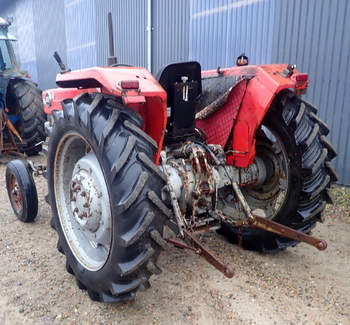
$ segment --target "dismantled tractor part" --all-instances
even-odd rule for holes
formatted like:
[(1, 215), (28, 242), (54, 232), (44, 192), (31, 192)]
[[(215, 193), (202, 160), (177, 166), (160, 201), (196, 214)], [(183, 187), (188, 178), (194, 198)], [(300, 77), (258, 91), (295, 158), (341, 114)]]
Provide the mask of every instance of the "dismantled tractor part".
[[(18, 140), (21, 144), (23, 140), (16, 130), (11, 122), (8, 118), (7, 114), (4, 111), (0, 110), (0, 131), (1, 129), (0, 136), (0, 154), (4, 153), (7, 154), (16, 154), (16, 153), (18, 146), (18, 142)], [(16, 143), (16, 138), (17, 136), (17, 141)]]

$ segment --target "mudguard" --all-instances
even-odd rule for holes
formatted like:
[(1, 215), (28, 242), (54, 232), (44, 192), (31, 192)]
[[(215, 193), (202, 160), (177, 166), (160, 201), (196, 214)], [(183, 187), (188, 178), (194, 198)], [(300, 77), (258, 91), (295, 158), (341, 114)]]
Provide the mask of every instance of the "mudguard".
[[(237, 83), (230, 93), (237, 93), (236, 100), (232, 100), (228, 99), (227, 103), (219, 110), (209, 117), (211, 123), (206, 123), (202, 121), (196, 123), (206, 134), (210, 134), (210, 142), (220, 144), (228, 150), (227, 163), (239, 167), (246, 167), (253, 162), (255, 155), (255, 133), (260, 126), (262, 121), (273, 101), (280, 92), (286, 89), (294, 89), (297, 94), (305, 91), (308, 83), (307, 75), (301, 74), (295, 69), (291, 75), (286, 76), (284, 72), (287, 66), (283, 64), (277, 64), (273, 65), (245, 66), (218, 70), (203, 71), (202, 77), (229, 76), (235, 75), (239, 78), (247, 80), (246, 87), (243, 88), (242, 83)], [(233, 129), (227, 126), (232, 120)], [(223, 146), (222, 142), (223, 136), (227, 141)], [(233, 104), (231, 111), (226, 108)], [(237, 109), (237, 99), (241, 101)], [(225, 135), (221, 135), (224, 131)]]
[[(83, 92), (99, 92), (116, 97), (119, 97), (127, 107), (137, 112), (142, 116), (144, 121), (143, 130), (157, 142), (158, 146), (158, 151), (155, 157), (155, 162), (158, 163), (159, 158), (162, 147), (167, 121), (167, 111), (166, 100), (167, 96), (165, 91), (149, 71), (143, 68), (133, 67), (95, 67), (87, 69), (78, 70), (57, 75), (56, 84), (62, 88), (46, 90), (42, 95), (44, 103), (44, 109), (46, 113), (50, 113), (54, 109), (62, 110), (60, 102), (65, 98), (73, 98)], [(123, 83), (136, 84), (136, 87), (123, 87)]]

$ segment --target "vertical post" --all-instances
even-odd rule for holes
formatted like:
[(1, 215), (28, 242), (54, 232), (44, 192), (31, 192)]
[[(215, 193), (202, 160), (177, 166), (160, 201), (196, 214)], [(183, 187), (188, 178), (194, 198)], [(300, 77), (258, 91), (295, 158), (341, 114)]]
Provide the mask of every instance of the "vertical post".
[(117, 64), (117, 59), (114, 53), (114, 42), (113, 33), (113, 29), (112, 16), (110, 11), (108, 14), (108, 28), (109, 46), (109, 56), (107, 60), (107, 64), (108, 66), (112, 66), (113, 64)]
[(147, 0), (147, 29), (146, 27), (147, 35), (147, 68), (151, 73), (152, 67), (152, 22), (152, 0)]

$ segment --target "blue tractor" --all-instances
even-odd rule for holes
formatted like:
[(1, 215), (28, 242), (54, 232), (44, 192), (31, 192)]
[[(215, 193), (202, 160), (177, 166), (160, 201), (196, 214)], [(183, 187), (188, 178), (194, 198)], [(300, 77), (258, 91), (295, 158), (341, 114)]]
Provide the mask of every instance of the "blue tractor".
[(45, 139), (44, 123), (46, 119), (44, 113), (41, 95), (41, 91), (37, 86), (30, 78), (27, 72), (19, 69), (12, 44), (17, 39), (7, 32), (12, 21), (10, 19), (6, 20), (0, 17), (0, 153), (6, 153), (14, 151), (21, 151), (29, 156), (37, 154), (41, 149), (41, 144)]

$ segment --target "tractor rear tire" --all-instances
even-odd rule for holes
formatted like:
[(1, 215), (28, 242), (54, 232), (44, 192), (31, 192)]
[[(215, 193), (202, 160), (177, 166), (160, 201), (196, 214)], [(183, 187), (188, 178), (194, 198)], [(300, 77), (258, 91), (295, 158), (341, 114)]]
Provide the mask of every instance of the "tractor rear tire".
[[(91, 94), (83, 93), (72, 99), (67, 99), (62, 102), (63, 111), (53, 111), (54, 124), (49, 136), (48, 169), (48, 181), (53, 220), (52, 224), (58, 234), (58, 250), (66, 256), (66, 270), (75, 276), (79, 288), (86, 289), (92, 300), (104, 302), (117, 302), (133, 299), (138, 288), (148, 288), (150, 275), (162, 272), (156, 264), (159, 254), (166, 243), (162, 237), (164, 224), (171, 212), (160, 201), (161, 190), (165, 184), (165, 177), (153, 161), (157, 148), (156, 142), (141, 130), (142, 118), (137, 114), (123, 106), (116, 98), (98, 93)], [(87, 203), (98, 206), (92, 199), (93, 185), (76, 187), (83, 178), (74, 178), (77, 170), (83, 175), (92, 174), (101, 194), (95, 197), (97, 201), (106, 203), (100, 209), (101, 213), (93, 213), (87, 217), (80, 213), (79, 218), (88, 220), (86, 224), (80, 225), (81, 221), (75, 216), (83, 210), (76, 205), (81, 196), (92, 198)], [(90, 218), (101, 218), (96, 230), (86, 228)], [(96, 162), (96, 169), (83, 170), (84, 165), (89, 159)], [(103, 241), (91, 240), (91, 235), (99, 236), (100, 229), (103, 229)], [(100, 177), (95, 177), (93, 173), (99, 173)], [(110, 219), (104, 218), (109, 213)], [(70, 224), (71, 230), (67, 228)]]
[(15, 98), (19, 112), (20, 119), (18, 125), (19, 132), (25, 144), (21, 146), (21, 151), (30, 156), (38, 154), (42, 149), (42, 145), (38, 143), (45, 140), (46, 137), (44, 128), (44, 124), (46, 120), (41, 95), (41, 91), (31, 80), (17, 80), (10, 84), (10, 92)]
[[(287, 169), (290, 176), (288, 181), (285, 200), (276, 214), (272, 216), (272, 220), (305, 233), (309, 234), (318, 221), (322, 221), (322, 214), (327, 203), (332, 203), (329, 191), (331, 183), (337, 181), (338, 177), (336, 172), (330, 161), (337, 155), (333, 146), (326, 138), (329, 131), (328, 126), (316, 116), (317, 110), (314, 106), (288, 92), (279, 98), (271, 108), (264, 119), (263, 124), (275, 132), (282, 141), (288, 156)], [(243, 227), (234, 227), (226, 222), (218, 232), (227, 237), (230, 242), (241, 245), (244, 249), (266, 252), (280, 251), (290, 246), (294, 246), (300, 242), (259, 229)]]

